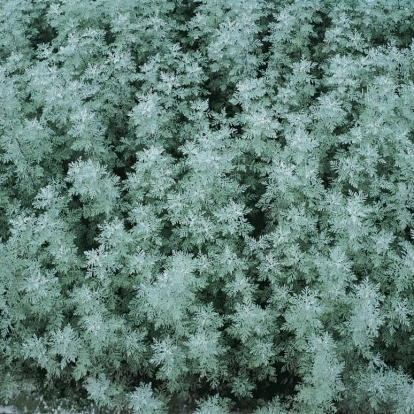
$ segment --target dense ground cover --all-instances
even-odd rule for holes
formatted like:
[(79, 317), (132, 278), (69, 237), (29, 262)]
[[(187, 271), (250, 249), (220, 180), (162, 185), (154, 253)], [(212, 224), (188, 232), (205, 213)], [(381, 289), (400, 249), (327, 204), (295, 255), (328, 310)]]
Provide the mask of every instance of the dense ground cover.
[(414, 411), (413, 375), (414, 253), (414, 5), (412, 1), (242, 0), (7, 0), (0, 4), (0, 398), (6, 403), (21, 389), (54, 393), (71, 390), (105, 410), (141, 413), (166, 413), (173, 399), (191, 405), (198, 414), (224, 413), (243, 408), (255, 413), (405, 413)]

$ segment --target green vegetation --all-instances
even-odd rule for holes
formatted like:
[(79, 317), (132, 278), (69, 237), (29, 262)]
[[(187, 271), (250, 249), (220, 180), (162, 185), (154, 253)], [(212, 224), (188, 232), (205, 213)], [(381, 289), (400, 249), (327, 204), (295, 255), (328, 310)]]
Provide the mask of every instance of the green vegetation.
[(103, 411), (154, 414), (170, 412), (172, 400), (190, 405), (197, 414), (224, 414), (240, 408), (256, 414), (414, 413), (414, 214), (414, 5), (412, 1), (244, 0), (9, 0), (0, 2), (0, 398), (6, 405), (21, 388), (53, 393), (73, 390)]

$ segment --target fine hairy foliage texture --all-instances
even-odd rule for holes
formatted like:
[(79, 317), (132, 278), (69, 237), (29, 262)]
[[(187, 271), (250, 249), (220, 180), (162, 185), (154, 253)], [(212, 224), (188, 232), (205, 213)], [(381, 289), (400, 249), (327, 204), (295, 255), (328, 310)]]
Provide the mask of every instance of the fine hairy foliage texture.
[(412, 320), (414, 309), (414, 9), (413, 1), (241, 0), (10, 0), (0, 2), (0, 397), (6, 403), (22, 387), (57, 389), (72, 387), (95, 404), (114, 413), (168, 413), (172, 397), (193, 405), (195, 414), (229, 413), (236, 408), (246, 408), (255, 414), (310, 413), (414, 413), (414, 336)]

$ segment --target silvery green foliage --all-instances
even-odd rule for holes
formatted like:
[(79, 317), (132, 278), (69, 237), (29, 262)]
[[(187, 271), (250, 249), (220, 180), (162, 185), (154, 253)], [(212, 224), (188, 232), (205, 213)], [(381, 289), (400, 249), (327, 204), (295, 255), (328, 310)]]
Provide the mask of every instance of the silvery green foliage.
[(413, 4), (409, 1), (279, 1), (41, 0), (10, 0), (0, 4), (0, 398), (6, 401), (25, 383), (35, 383), (55, 390), (68, 386), (81, 390), (95, 405), (114, 412), (165, 413), (172, 397), (191, 402), (197, 413), (223, 413), (243, 406), (257, 413), (412, 412), (414, 406), (413, 379), (414, 193), (414, 79)]
[(281, 402), (279, 397), (276, 397), (267, 403), (265, 407), (258, 408), (258, 409), (254, 411), (254, 414), (287, 414), (287, 410)]
[(205, 399), (198, 401), (198, 407), (195, 412), (197, 414), (229, 414), (229, 399), (224, 399), (220, 397), (216, 394)]
[(166, 412), (165, 407), (165, 403), (154, 396), (150, 384), (140, 383), (139, 387), (136, 387), (135, 391), (129, 394), (130, 401), (129, 406), (132, 410), (133, 413), (141, 413), (158, 414)]

